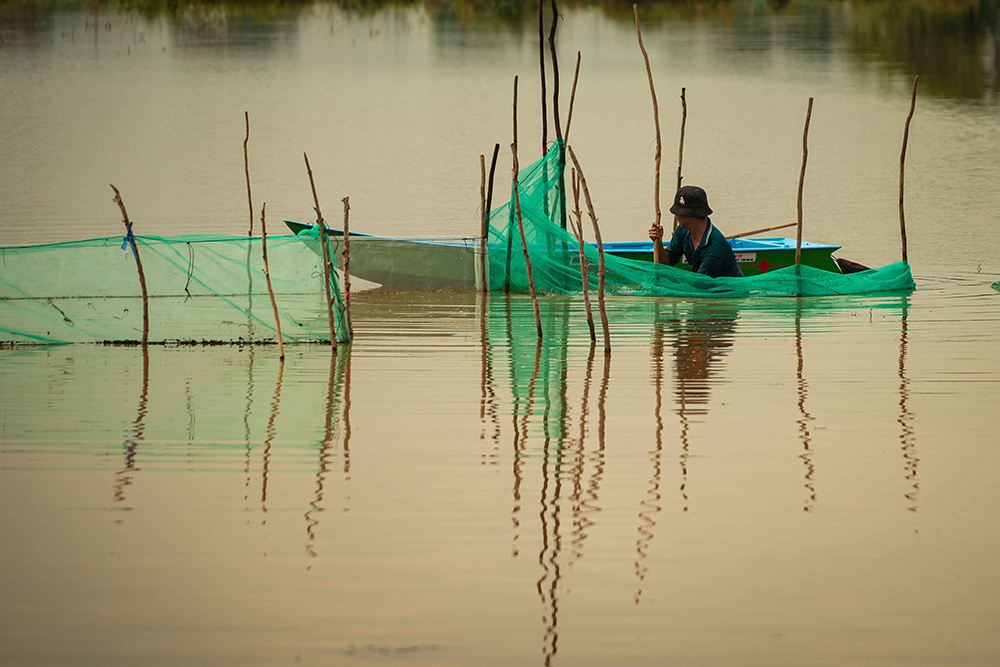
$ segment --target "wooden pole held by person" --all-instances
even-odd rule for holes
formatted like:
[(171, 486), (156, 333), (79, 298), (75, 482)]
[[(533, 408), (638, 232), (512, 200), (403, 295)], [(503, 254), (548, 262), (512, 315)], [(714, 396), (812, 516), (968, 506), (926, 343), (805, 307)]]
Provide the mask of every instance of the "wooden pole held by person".
[(604, 338), (604, 349), (605, 355), (611, 355), (611, 346), (608, 320), (604, 300), (605, 272), (605, 261), (603, 245), (598, 223), (598, 219), (595, 213), (583, 171), (571, 147), (567, 148), (579, 178), (595, 233), (595, 238), (598, 249), (599, 258), (598, 281), (598, 303)]
[(660, 168), (662, 149), (658, 107), (648, 55), (643, 45), (637, 4), (633, 4), (637, 36), (639, 45), (644, 58), (645, 66), (652, 99), (656, 137), (654, 187), (655, 223), (658, 227), (661, 223), (660, 192)]
[(728, 239), (740, 238), (766, 232), (790, 227), (799, 225), (797, 222), (787, 223), (763, 228), (739, 233), (725, 236), (725, 238)]
[(253, 232), (254, 212), (252, 201), (251, 187), (248, 163), (249, 120), (248, 111), (245, 111), (245, 116), (246, 130), (245, 139), (243, 144), (244, 152), (245, 173), (248, 197), (249, 219), (248, 236), (252, 236)]
[(269, 274), (265, 212), (266, 208), (266, 202), (264, 202), (261, 212), (261, 224), (263, 268), (267, 287), (275, 321), (278, 349), (279, 347), (279, 360), (284, 360), (285, 356), (279, 314), (271, 281)]
[(908, 262), (904, 209), (904, 187), (905, 159), (910, 125), (912, 117), (914, 113), (919, 75), (914, 77), (911, 98), (911, 104), (905, 124), (904, 133), (901, 151), (899, 179), (899, 214), (901, 239), (902, 259), (903, 262)]
[(568, 143), (569, 136), (573, 112), (581, 61), (581, 52), (578, 50), (573, 82), (568, 110), (566, 128), (564, 138), (565, 142)]
[(123, 219), (123, 223), (126, 229), (126, 238), (133, 252), (137, 267), (141, 290), (143, 307), (143, 332), (141, 342), (142, 346), (148, 343), (149, 327), (148, 302), (148, 293), (142, 264), (132, 230), (132, 223), (129, 218), (122, 198), (119, 191), (113, 184), (109, 184), (115, 193), (115, 197), (113, 199), (120, 209)]
[(542, 331), (539, 307), (534, 285), (529, 254), (523, 227), (520, 203), (518, 178), (519, 168), (516, 146), (511, 144), (513, 162), (512, 171), (515, 212), (525, 263), (530, 296), (532, 301), (536, 325), (538, 340), (542, 341)]
[(803, 153), (797, 195), (797, 234), (795, 258), (795, 265), (801, 264), (801, 252), (803, 221), (803, 209), (802, 200), (804, 181), (806, 169), (808, 153), (808, 134), (813, 106), (813, 99), (811, 96), (808, 101), (807, 113), (804, 127), (803, 138)]
[(321, 211), (312, 173), (307, 154), (303, 152), (314, 200), (314, 207), (317, 217), (317, 226), (319, 230), (319, 238), (322, 248), (323, 276), (328, 317), (330, 345), (335, 347), (337, 343), (336, 331), (333, 307), (333, 298), (330, 287), (330, 275), (333, 270), (330, 259), (327, 238), (327, 229)]
[(574, 200), (574, 217), (571, 221), (571, 225), (577, 240), (580, 266), (583, 298), (590, 336), (592, 343), (596, 342), (596, 333), (589, 296), (589, 284), (588, 273), (589, 263), (584, 254), (585, 243), (582, 228), (582, 212), (580, 208), (580, 185), (579, 176), (575, 169), (571, 169), (571, 182)]
[[(682, 105), (682, 120), (680, 132), (676, 186), (676, 190), (680, 189), (682, 185), (682, 174), (683, 152), (687, 112), (686, 95), (686, 89), (682, 86), (680, 98)], [(677, 216), (673, 217), (673, 229), (676, 230), (678, 223)]]
[(349, 338), (353, 341), (354, 335), (350, 309), (350, 273), (349, 268), (350, 250), (349, 215), (350, 205), (348, 196), (341, 199), (344, 206), (344, 226), (343, 230), (344, 246), (342, 251), (344, 279), (344, 295), (345, 315)]

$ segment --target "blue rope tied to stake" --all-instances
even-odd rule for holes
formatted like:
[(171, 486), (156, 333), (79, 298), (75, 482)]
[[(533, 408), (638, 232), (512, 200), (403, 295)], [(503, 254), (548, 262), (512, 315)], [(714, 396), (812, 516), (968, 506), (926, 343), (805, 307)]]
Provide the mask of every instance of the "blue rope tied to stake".
[(127, 229), (127, 234), (124, 236), (121, 249), (125, 250), (127, 245), (131, 247), (134, 256), (138, 261), (137, 251), (135, 243), (135, 238), (132, 231), (132, 221), (129, 221)]

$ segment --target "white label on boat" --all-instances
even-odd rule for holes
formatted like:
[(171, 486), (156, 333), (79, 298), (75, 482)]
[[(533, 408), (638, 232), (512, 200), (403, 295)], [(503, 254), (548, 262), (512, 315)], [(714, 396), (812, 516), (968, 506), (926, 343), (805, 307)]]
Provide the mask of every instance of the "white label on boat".
[(756, 252), (735, 252), (736, 261), (739, 263), (748, 263), (756, 261)]

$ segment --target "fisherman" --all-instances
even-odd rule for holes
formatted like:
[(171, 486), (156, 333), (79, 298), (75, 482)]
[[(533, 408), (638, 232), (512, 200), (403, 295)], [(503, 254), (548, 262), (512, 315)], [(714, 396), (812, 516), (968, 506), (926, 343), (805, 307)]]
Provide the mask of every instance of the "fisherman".
[(743, 273), (739, 267), (732, 249), (722, 232), (713, 225), (709, 217), (713, 211), (709, 206), (705, 190), (697, 186), (683, 186), (676, 192), (670, 212), (677, 217), (678, 226), (667, 246), (663, 246), (663, 227), (655, 223), (649, 230), (649, 236), (653, 242), (654, 262), (674, 266), (684, 255), (694, 272), (713, 277), (727, 276), (732, 277), (744, 277)]

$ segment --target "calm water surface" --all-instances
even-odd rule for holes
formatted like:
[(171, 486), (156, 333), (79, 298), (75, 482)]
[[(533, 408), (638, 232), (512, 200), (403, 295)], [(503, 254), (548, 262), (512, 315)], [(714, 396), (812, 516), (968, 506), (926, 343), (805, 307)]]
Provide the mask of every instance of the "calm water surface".
[[(708, 187), (719, 225), (730, 232), (793, 220), (806, 98), (815, 96), (805, 200), (807, 239), (843, 244), (846, 256), (875, 265), (898, 258), (896, 195), (899, 142), (913, 73), (923, 75), (908, 159), (907, 215), (916, 292), (875, 297), (717, 302), (610, 298), (614, 356), (590, 348), (579, 298), (543, 299), (544, 343), (536, 346), (530, 301), (472, 294), (358, 294), (354, 299), (355, 344), (332, 357), (327, 347), (292, 345), (283, 365), (272, 346), (120, 347), (81, 345), (0, 350), (0, 663), (16, 665), (364, 664), (785, 665), (997, 664), (1000, 660), (999, 487), (1000, 310), (997, 212), (1000, 208), (1000, 110), (996, 3), (951, 6), (740, 2), (700, 6), (644, 5), (644, 33), (660, 92), (665, 183), (672, 182), (679, 86), (688, 86), (685, 180)], [(478, 226), (478, 155), (510, 140), (510, 79), (522, 75), (520, 145), (541, 152), (532, 7), (494, 9), (447, 4), (352, 11), (328, 4), (252, 11), (223, 7), (123, 13), (111, 7), (0, 6), (0, 245), (119, 233), (108, 181), (121, 188), (140, 232), (162, 234), (246, 229), (242, 112), (250, 110), (254, 200), (279, 217), (310, 218), (310, 196), (300, 154), (307, 149), (329, 212), (350, 194), (355, 227), (388, 235), (473, 235)], [(641, 238), (651, 219), (653, 134), (647, 87), (627, 5), (566, 7), (559, 40), (564, 77), (578, 49), (584, 61), (572, 132), (608, 239)], [(509, 173), (509, 152), (502, 151), (498, 174)]]

